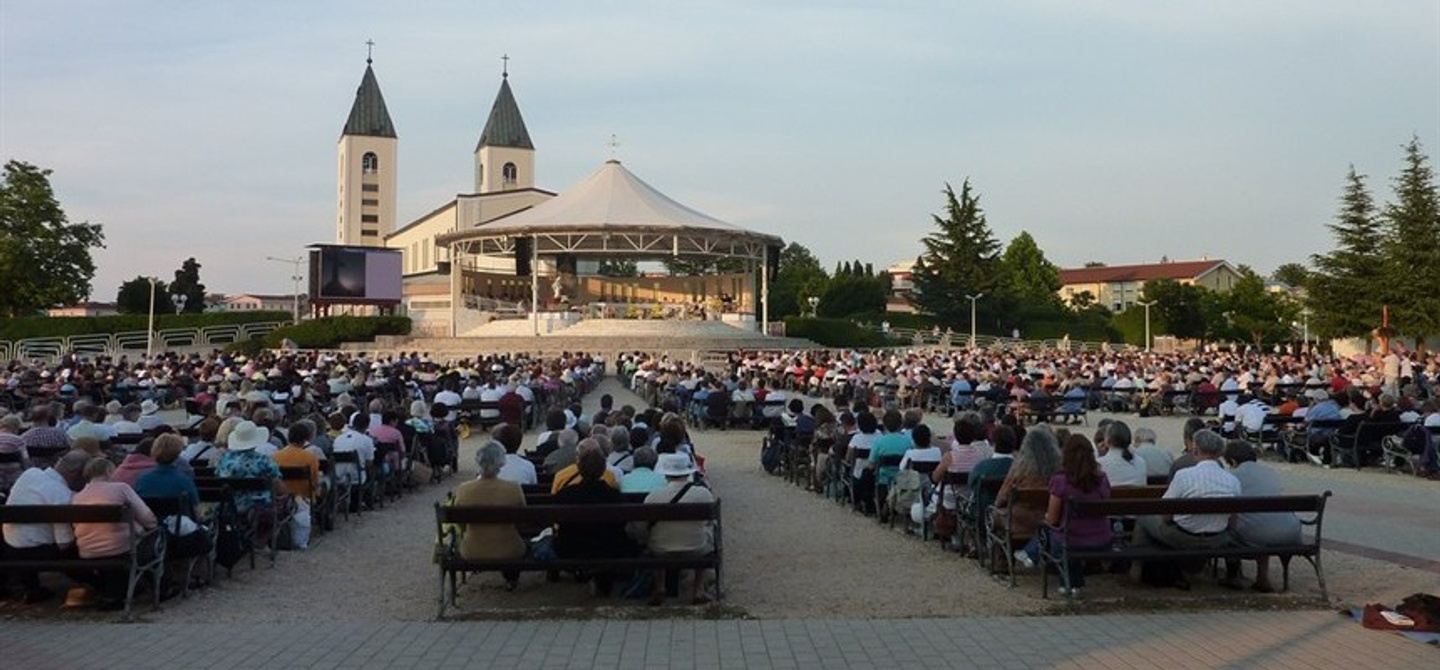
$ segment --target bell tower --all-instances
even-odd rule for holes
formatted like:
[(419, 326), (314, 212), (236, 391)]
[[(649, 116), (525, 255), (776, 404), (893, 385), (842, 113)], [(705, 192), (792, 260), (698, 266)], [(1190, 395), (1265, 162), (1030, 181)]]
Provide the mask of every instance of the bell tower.
[(338, 205), (336, 239), (338, 244), (374, 246), (384, 246), (384, 236), (395, 229), (398, 138), (372, 67), (372, 57), (367, 55), (365, 70), (337, 147), (338, 178), (337, 195)]
[(474, 152), (475, 192), (486, 193), (533, 188), (535, 183), (534, 172), (534, 148), (508, 81), (508, 56), (504, 56), (502, 82)]

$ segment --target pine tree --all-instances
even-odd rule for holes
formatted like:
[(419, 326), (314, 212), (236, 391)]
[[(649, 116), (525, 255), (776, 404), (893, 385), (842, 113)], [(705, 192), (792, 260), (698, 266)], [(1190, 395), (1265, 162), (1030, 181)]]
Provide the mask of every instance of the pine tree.
[(914, 276), (920, 306), (944, 322), (963, 323), (969, 320), (969, 301), (965, 299), (966, 294), (985, 293), (991, 298), (981, 302), (982, 322), (990, 322), (996, 310), (990, 305), (998, 304), (996, 290), (999, 286), (999, 257), (1000, 245), (989, 228), (978, 199), (967, 178), (958, 196), (951, 185), (947, 184), (944, 191), (946, 200), (944, 216), (932, 215), (937, 230), (922, 239), (925, 251), (915, 269)]
[(1394, 182), (1394, 201), (1387, 205), (1382, 218), (1386, 234), (1385, 258), (1383, 287), (1387, 287), (1392, 313), (1392, 324), (1399, 332), (1418, 337), (1440, 333), (1440, 194), (1437, 190), (1434, 174), (1416, 136), (1405, 147), (1405, 166)]
[(1381, 250), (1384, 234), (1363, 174), (1358, 174), (1352, 165), (1346, 177), (1346, 185), (1335, 220), (1328, 225), (1335, 239), (1336, 247), (1329, 253), (1312, 257), (1317, 272), (1312, 276), (1309, 298), (1318, 331), (1337, 337), (1357, 337), (1367, 335), (1379, 322), (1382, 304), (1384, 258)]

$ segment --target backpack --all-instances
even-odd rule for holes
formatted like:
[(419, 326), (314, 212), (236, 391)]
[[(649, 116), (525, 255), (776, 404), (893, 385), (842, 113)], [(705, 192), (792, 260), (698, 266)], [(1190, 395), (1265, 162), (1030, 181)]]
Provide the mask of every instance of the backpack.
[(785, 442), (773, 435), (766, 436), (761, 453), (761, 464), (766, 473), (774, 474), (777, 472), (781, 464)]
[(889, 499), (887, 504), (892, 511), (897, 511), (901, 513), (908, 513), (912, 505), (923, 497), (924, 481), (922, 474), (914, 470), (907, 469), (899, 472), (893, 481), (888, 492)]

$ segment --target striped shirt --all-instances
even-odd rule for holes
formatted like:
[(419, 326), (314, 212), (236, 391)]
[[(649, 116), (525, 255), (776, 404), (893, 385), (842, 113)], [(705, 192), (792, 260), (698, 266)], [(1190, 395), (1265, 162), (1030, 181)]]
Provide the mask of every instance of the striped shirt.
[[(1237, 477), (1224, 470), (1216, 460), (1201, 460), (1196, 465), (1176, 471), (1163, 498), (1185, 498), (1237, 497), (1241, 495), (1241, 487)], [(1174, 515), (1174, 523), (1182, 529), (1194, 533), (1215, 533), (1225, 530), (1230, 517), (1222, 515)]]

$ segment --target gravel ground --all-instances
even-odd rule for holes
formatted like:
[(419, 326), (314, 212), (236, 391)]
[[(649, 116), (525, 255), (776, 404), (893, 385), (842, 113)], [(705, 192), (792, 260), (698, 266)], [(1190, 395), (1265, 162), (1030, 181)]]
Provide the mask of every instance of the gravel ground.
[[(541, 574), (526, 574), (516, 592), (506, 592), (495, 574), (472, 579), (460, 589), (460, 608), (471, 618), (761, 617), (766, 618), (969, 616), (1159, 609), (1318, 607), (1314, 577), (1307, 564), (1293, 564), (1291, 595), (1256, 596), (1225, 591), (1200, 578), (1191, 592), (1151, 590), (1112, 576), (1093, 577), (1082, 605), (1039, 599), (1039, 577), (1024, 574), (1015, 590), (986, 574), (976, 563), (887, 528), (764, 473), (758, 465), (759, 433), (750, 431), (708, 431), (694, 433), (717, 493), (724, 499), (726, 602), (705, 608), (675, 607), (651, 609), (638, 602), (593, 598), (584, 584), (546, 582)], [(335, 532), (319, 537), (308, 552), (283, 552), (275, 569), (262, 560), (256, 570), (238, 566), (234, 576), (185, 600), (170, 601), (158, 614), (139, 608), (143, 620), (177, 622), (286, 622), (323, 618), (342, 621), (428, 620), (434, 617), (437, 575), (429, 559), (435, 534), (432, 507), (459, 480), (452, 478), (438, 486), (423, 488), (394, 504), (339, 525)], [(1440, 574), (1328, 551), (1324, 558), (1333, 599), (1345, 602), (1392, 600), (1416, 591), (1440, 592)], [(34, 608), (0, 603), (0, 619), (114, 619), (113, 614), (64, 610), (54, 602)], [(600, 393), (613, 393), (618, 404), (641, 404), (612, 378), (586, 400), (597, 405)], [(1146, 419), (1166, 439), (1178, 440), (1180, 419)], [(462, 446), (462, 476), (473, 476), (473, 453), (481, 441), (473, 437)], [(949, 424), (942, 416), (928, 420), (938, 428)]]

